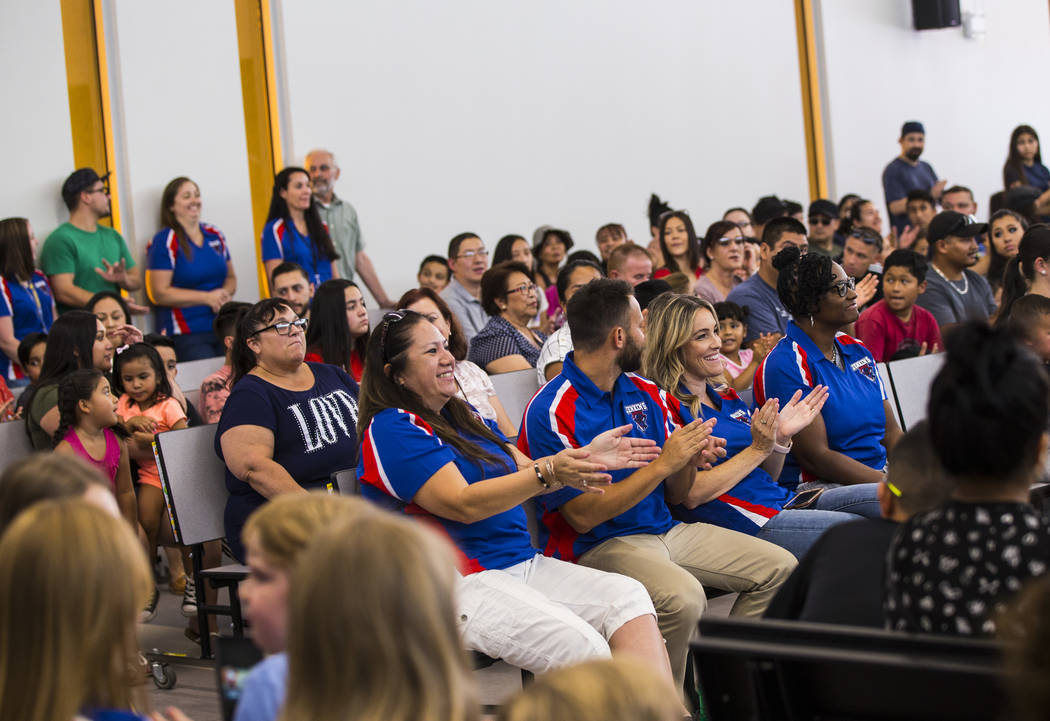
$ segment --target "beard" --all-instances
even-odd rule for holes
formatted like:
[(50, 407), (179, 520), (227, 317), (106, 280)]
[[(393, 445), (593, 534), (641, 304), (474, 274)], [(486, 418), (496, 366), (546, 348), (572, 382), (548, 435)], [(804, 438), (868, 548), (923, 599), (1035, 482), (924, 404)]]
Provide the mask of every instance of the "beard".
[(642, 351), (642, 347), (636, 344), (629, 336), (624, 347), (617, 355), (616, 361), (622, 372), (637, 372), (641, 367)]
[(909, 160), (913, 161), (917, 161), (923, 152), (923, 148), (911, 148), (906, 151), (905, 155)]
[(331, 191), (331, 184), (326, 181), (318, 179), (313, 181), (311, 185), (312, 192), (316, 195), (328, 195)]

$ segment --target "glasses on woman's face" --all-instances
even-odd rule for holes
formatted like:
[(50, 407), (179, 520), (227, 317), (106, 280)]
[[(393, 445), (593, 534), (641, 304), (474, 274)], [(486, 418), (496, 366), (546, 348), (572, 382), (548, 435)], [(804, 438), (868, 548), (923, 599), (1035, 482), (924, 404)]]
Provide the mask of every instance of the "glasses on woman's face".
[(308, 318), (299, 318), (293, 321), (281, 321), (259, 329), (250, 334), (249, 337), (259, 334), (272, 329), (279, 335), (284, 336), (288, 336), (292, 334), (294, 328), (304, 333), (308, 325)]
[(510, 295), (515, 293), (519, 293), (524, 297), (528, 295), (538, 293), (538, 286), (534, 283), (526, 283), (507, 290), (506, 295)]
[(727, 247), (732, 244), (732, 245), (743, 246), (746, 242), (744, 238), (737, 238), (721, 237), (714, 242), (720, 247)]
[(828, 292), (837, 291), (839, 297), (845, 298), (849, 292), (855, 290), (855, 280), (851, 277), (835, 283), (834, 283), (828, 288)]

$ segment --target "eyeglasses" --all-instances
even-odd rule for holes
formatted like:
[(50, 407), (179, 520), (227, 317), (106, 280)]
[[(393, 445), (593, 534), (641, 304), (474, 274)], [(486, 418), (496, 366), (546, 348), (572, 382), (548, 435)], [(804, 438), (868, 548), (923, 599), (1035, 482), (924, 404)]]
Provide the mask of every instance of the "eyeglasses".
[(534, 283), (526, 283), (506, 291), (505, 295), (509, 295), (515, 293), (519, 293), (523, 296), (530, 294), (534, 294), (538, 292), (538, 286)]
[(384, 363), (388, 361), (387, 352), (387, 337), (390, 326), (403, 320), (407, 316), (408, 310), (394, 310), (384, 314), (381, 324), (381, 330), (380, 343), (382, 350)]
[(834, 222), (831, 218), (824, 216), (809, 217), (809, 225), (824, 225), (831, 226)]
[(477, 250), (468, 250), (456, 256), (456, 259), (473, 259), (475, 256), (485, 258), (489, 256), (489, 251), (484, 248)]
[(839, 296), (843, 298), (847, 296), (849, 292), (855, 290), (855, 280), (851, 277), (833, 284), (827, 289), (827, 292), (837, 291)]
[(86, 190), (82, 191), (83, 193), (90, 194), (101, 193), (109, 195), (109, 191), (108, 187), (104, 186), (103, 187), (94, 189)]
[(293, 328), (297, 329), (304, 333), (308, 325), (308, 318), (299, 318), (294, 321), (281, 321), (259, 329), (249, 334), (248, 338), (272, 329), (279, 335), (284, 336), (291, 336)]
[(746, 244), (746, 241), (743, 237), (737, 238), (720, 237), (715, 242), (718, 246), (722, 247), (726, 247), (732, 244), (734, 244), (738, 246), (742, 246)]

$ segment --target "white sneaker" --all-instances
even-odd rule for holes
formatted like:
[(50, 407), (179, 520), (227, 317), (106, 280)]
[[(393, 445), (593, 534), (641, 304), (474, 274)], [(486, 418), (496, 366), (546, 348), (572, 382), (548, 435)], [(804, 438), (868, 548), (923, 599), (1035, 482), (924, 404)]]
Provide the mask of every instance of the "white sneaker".
[(187, 576), (186, 585), (183, 595), (181, 608), (181, 612), (184, 617), (195, 617), (197, 614), (197, 597), (195, 589), (195, 583), (193, 577)]

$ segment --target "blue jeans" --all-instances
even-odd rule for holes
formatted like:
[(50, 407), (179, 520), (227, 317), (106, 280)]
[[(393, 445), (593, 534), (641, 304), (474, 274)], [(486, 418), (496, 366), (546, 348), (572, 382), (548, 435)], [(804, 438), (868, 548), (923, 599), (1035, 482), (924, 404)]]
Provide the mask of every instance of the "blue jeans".
[(225, 356), (225, 345), (211, 332), (202, 332), (182, 335), (174, 335), (170, 336), (175, 348), (177, 361), (182, 362)]
[(877, 484), (860, 484), (827, 488), (812, 507), (805, 509), (791, 509), (783, 510), (768, 521), (757, 533), (757, 537), (780, 546), (801, 559), (816, 540), (831, 526), (865, 517), (881, 517), (876, 494)]

